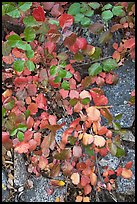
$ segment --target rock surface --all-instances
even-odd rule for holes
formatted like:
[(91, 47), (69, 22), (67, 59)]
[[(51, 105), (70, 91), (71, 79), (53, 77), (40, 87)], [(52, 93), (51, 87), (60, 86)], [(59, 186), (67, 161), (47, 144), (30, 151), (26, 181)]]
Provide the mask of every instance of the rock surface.
[(23, 155), (19, 154), (15, 152), (14, 153), (14, 183), (15, 187), (19, 187), (24, 186), (25, 183), (27, 179), (28, 175), (25, 164), (25, 159), (24, 161)]
[(65, 195), (65, 187), (55, 187), (54, 190), (53, 194), (49, 195), (48, 196), (47, 189), (48, 189), (50, 185), (49, 182), (50, 180), (41, 176), (42, 177), (35, 178), (37, 177), (31, 177), (31, 181), (33, 181), (33, 183), (34, 187), (31, 189), (25, 190), (21, 195), (19, 199), (20, 201), (25, 202), (55, 202), (55, 199), (58, 197), (62, 197), (60, 196)]
[(6, 174), (4, 170), (2, 170), (2, 202), (7, 200), (9, 195), (9, 191), (7, 187), (7, 178)]

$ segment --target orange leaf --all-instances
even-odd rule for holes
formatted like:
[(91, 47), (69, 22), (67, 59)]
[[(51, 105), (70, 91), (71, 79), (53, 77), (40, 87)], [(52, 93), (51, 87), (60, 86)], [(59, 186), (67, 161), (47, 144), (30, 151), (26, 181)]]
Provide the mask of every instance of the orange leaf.
[(100, 118), (100, 111), (99, 110), (92, 106), (93, 107), (90, 107), (86, 109), (88, 117), (89, 120), (94, 121), (98, 121)]
[(122, 174), (122, 177), (126, 179), (130, 179), (132, 176), (132, 171), (130, 169), (124, 168), (122, 170), (121, 176)]
[(103, 126), (98, 129), (98, 133), (99, 135), (103, 135), (107, 133), (108, 131), (107, 127)]
[(90, 201), (89, 197), (83, 197), (83, 202), (90, 202)]
[(81, 196), (77, 196), (75, 202), (82, 202), (83, 197)]
[(84, 133), (83, 136), (83, 141), (82, 141), (84, 145), (86, 145), (90, 144), (94, 141), (94, 137), (90, 134)]
[(132, 48), (135, 44), (135, 38), (131, 38), (131, 39), (126, 40), (124, 44), (124, 48)]
[(73, 173), (71, 176), (72, 183), (76, 185), (78, 185), (80, 181), (80, 177), (79, 173)]
[(96, 135), (94, 137), (94, 143), (96, 146), (103, 147), (105, 145), (106, 141), (104, 138), (104, 137)]
[(43, 156), (40, 156), (39, 160), (39, 164), (38, 165), (40, 169), (43, 169), (47, 166), (48, 162), (47, 158)]
[(36, 103), (32, 103), (28, 106), (28, 110), (30, 110), (30, 114), (33, 115), (35, 115), (37, 113), (38, 109), (38, 107)]
[(96, 174), (92, 172), (90, 175), (90, 181), (93, 186), (95, 186), (97, 182), (97, 178)]
[(132, 166), (133, 162), (131, 161), (129, 161), (125, 166), (125, 168), (129, 169), (133, 167)]

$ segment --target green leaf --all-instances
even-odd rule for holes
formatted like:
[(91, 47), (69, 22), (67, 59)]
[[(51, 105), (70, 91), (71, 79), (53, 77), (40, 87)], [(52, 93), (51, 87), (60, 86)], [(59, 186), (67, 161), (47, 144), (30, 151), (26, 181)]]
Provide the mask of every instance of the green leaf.
[(56, 76), (54, 80), (54, 83), (57, 83), (61, 82), (62, 78), (60, 76)]
[(90, 76), (95, 76), (101, 72), (102, 72), (102, 67), (100, 63), (95, 63), (88, 68), (88, 72)]
[(29, 49), (30, 50), (29, 46), (31, 46), (25, 42), (21, 41), (20, 41), (16, 43), (16, 47), (19, 49), (25, 50), (24, 51)]
[(69, 102), (71, 106), (75, 106), (76, 104), (79, 100), (80, 99), (75, 98), (74, 99), (70, 99)]
[(81, 22), (82, 18), (83, 20), (84, 15), (81, 13), (77, 13), (74, 17), (75, 23)]
[(97, 2), (93, 2), (88, 4), (91, 8), (96, 9), (98, 9), (100, 6), (101, 5)]
[(30, 115), (30, 110), (26, 110), (24, 114), (25, 114), (26, 120)]
[(51, 76), (55, 75), (58, 71), (58, 67), (54, 65), (53, 64), (50, 68), (50, 75), (53, 75)]
[(35, 38), (36, 37), (35, 30), (34, 29), (30, 27), (26, 27), (24, 31), (24, 36), (26, 41), (28, 42), (32, 42)]
[(88, 9), (85, 13), (84, 12), (85, 16), (90, 17), (94, 15), (94, 10)]
[(69, 135), (68, 140), (71, 145), (74, 145), (77, 140), (76, 137), (72, 136), (70, 136)]
[(89, 155), (90, 156), (94, 156), (94, 149), (90, 149), (91, 147), (91, 145), (86, 145), (88, 146), (84, 146), (85, 150), (85, 153)]
[(81, 25), (85, 27), (89, 26), (91, 24), (91, 20), (87, 17), (84, 17), (81, 21)]
[(5, 4), (6, 5), (2, 5), (2, 15), (5, 15), (6, 14), (12, 17), (13, 18), (19, 18), (20, 17), (20, 13), (18, 9), (13, 5)]
[(64, 80), (61, 84), (61, 88), (63, 88), (65, 90), (69, 90), (70, 87), (69, 82), (65, 81)]
[(59, 65), (60, 67), (64, 68), (66, 65), (66, 61), (61, 61)]
[(129, 101), (131, 104), (135, 104), (135, 96), (131, 96), (129, 100)]
[(67, 73), (65, 77), (66, 78), (71, 78), (72, 76), (72, 75), (68, 70)]
[(121, 119), (123, 114), (121, 113), (122, 114), (117, 114), (114, 118), (114, 120), (118, 120)]
[(13, 108), (15, 104), (15, 101), (12, 97), (10, 101), (11, 102), (8, 102), (4, 104), (4, 108), (7, 110), (12, 110), (12, 108)]
[(23, 23), (24, 23), (26, 27), (34, 27), (40, 24), (35, 20), (36, 19), (32, 16), (27, 16), (23, 19)]
[(103, 112), (106, 112), (104, 114), (106, 115), (104, 116), (108, 121), (109, 125), (111, 123), (113, 119), (112, 115), (109, 111), (108, 109), (104, 108), (102, 108)]
[(17, 128), (17, 129), (23, 131), (21, 132), (25, 132), (27, 130), (27, 126), (24, 124), (19, 124)]
[(108, 21), (113, 17), (113, 13), (109, 10), (105, 11), (103, 11), (101, 15), (104, 21)]
[(22, 40), (19, 35), (15, 34), (11, 35), (10, 35), (7, 40), (8, 40), (8, 44), (12, 47), (15, 47), (17, 43), (22, 41)]
[(14, 65), (14, 70), (18, 72), (20, 72), (24, 70), (24, 65), (25, 61), (21, 60), (18, 60), (14, 62), (13, 67)]
[(20, 10), (25, 12), (26, 10), (27, 12), (28, 8), (29, 10), (32, 5), (32, 2), (24, 2), (26, 3), (22, 2), (18, 2), (19, 8)]
[(58, 54), (57, 57), (58, 59), (63, 61), (67, 59), (68, 59), (68, 55), (64, 52), (62, 52)]
[(23, 134), (20, 130), (17, 134), (17, 138), (18, 138), (20, 142), (24, 140), (24, 132)]
[(13, 128), (10, 132), (10, 136), (12, 136), (16, 135), (18, 130), (16, 129), (18, 128)]
[(65, 160), (69, 158), (70, 154), (70, 150), (69, 149), (65, 149), (63, 150), (59, 153), (55, 154), (54, 158), (58, 160)]
[(117, 147), (117, 151), (115, 156), (119, 158), (123, 156), (125, 156), (125, 150), (119, 147)]
[(47, 21), (51, 24), (54, 24), (58, 26), (59, 26), (59, 21), (58, 20), (50, 19)]
[(114, 130), (120, 130), (121, 128), (120, 124), (117, 122), (112, 122)]
[(81, 61), (82, 61), (84, 57), (83, 56), (80, 52), (76, 53), (74, 56), (74, 60)]
[(110, 72), (108, 71), (113, 70), (118, 67), (118, 65), (116, 61), (117, 60), (112, 59), (108, 59), (102, 62), (103, 66), (103, 68), (102, 69), (107, 72)]
[(89, 57), (93, 60), (99, 59), (101, 55), (102, 51), (101, 48), (97, 47), (95, 47), (95, 51), (93, 55), (92, 55)]
[(68, 10), (68, 14), (73, 15), (75, 15), (80, 12), (80, 3), (75, 3), (71, 4), (71, 5)]
[(33, 58), (34, 54), (34, 51), (32, 50), (26, 50), (25, 52), (28, 59)]
[(2, 116), (3, 118), (6, 114), (6, 110), (3, 106), (2, 108)]
[(60, 69), (58, 73), (58, 76), (62, 78), (64, 78), (66, 76), (67, 72), (66, 70)]
[(81, 101), (83, 105), (87, 105), (90, 101), (90, 99), (88, 97), (81, 100)]
[(29, 60), (25, 62), (25, 66), (31, 71), (34, 71), (35, 69), (35, 64), (31, 61)]
[(108, 4), (105, 5), (102, 9), (102, 11), (109, 9), (113, 8), (112, 7), (112, 5), (108, 3)]
[(89, 8), (88, 4), (84, 2), (81, 2), (81, 7), (80, 12), (84, 14), (85, 14), (85, 13)]
[(113, 14), (117, 16), (123, 16), (125, 12), (122, 10), (123, 6), (114, 6), (112, 10)]

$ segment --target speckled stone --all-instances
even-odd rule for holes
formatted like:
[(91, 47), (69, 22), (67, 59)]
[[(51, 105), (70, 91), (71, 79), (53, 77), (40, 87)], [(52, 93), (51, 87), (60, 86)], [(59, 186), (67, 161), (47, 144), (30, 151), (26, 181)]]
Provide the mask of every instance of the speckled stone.
[(132, 150), (129, 149), (127, 153), (127, 154), (126, 158), (124, 158), (122, 163), (123, 167), (128, 161), (133, 161), (133, 164), (131, 169), (133, 174), (132, 178), (130, 179), (125, 179), (121, 177), (118, 177), (117, 179), (118, 187), (116, 191), (120, 193), (125, 193), (123, 194), (131, 195), (135, 194), (135, 152), (136, 151)]
[(118, 166), (120, 162), (120, 160), (116, 157), (112, 155), (109, 153), (108, 155), (103, 158), (99, 161), (100, 166), (104, 167), (105, 166), (109, 166), (109, 168), (111, 168), (115, 170)]
[(2, 201), (6, 201), (7, 200), (9, 195), (9, 191), (7, 187), (7, 178), (6, 174), (4, 170), (2, 170), (2, 186), (3, 184), (6, 189), (4, 190), (2, 187)]
[(14, 153), (14, 184), (16, 187), (20, 187), (24, 185), (27, 180), (28, 176), (27, 169), (26, 171), (25, 161), (23, 157), (24, 156), (15, 152)]
[(135, 137), (132, 133), (132, 132), (128, 130), (124, 133), (121, 133), (121, 136), (122, 140), (133, 142), (135, 142)]
[(61, 196), (64, 195), (65, 197), (65, 186), (63, 187), (56, 187), (55, 186), (54, 191), (52, 195), (48, 195), (46, 190), (49, 185), (50, 185), (49, 182), (50, 180), (41, 176), (37, 178), (36, 177), (32, 177), (31, 179), (33, 182), (34, 187), (32, 189), (26, 190), (24, 191), (20, 197), (20, 201), (25, 202), (55, 202), (55, 200), (56, 198)]

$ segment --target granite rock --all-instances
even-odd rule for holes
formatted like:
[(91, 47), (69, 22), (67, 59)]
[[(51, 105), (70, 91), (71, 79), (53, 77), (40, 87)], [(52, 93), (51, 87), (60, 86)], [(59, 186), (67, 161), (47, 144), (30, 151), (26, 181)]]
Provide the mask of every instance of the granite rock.
[(7, 187), (7, 178), (6, 174), (4, 170), (2, 170), (2, 201), (6, 201), (7, 200), (9, 195), (9, 191)]

